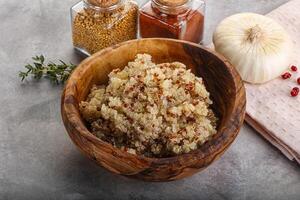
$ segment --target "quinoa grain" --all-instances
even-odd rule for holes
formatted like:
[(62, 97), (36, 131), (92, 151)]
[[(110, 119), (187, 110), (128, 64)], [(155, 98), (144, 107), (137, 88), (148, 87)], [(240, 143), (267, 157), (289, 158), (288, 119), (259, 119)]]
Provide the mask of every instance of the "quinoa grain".
[(176, 62), (172, 63), (168, 63), (156, 64), (151, 61), (151, 56), (146, 54), (139, 54), (134, 62), (129, 62), (127, 66), (122, 70), (114, 70), (109, 75), (109, 82), (107, 86), (94, 86), (86, 101), (80, 102), (80, 110), (83, 117), (90, 125), (92, 133), (103, 140), (108, 142), (117, 147), (131, 153), (143, 155), (151, 157), (165, 157), (189, 152), (196, 149), (202, 144), (210, 139), (216, 132), (216, 118), (210, 107), (212, 103), (201, 78), (196, 77), (184, 64)]

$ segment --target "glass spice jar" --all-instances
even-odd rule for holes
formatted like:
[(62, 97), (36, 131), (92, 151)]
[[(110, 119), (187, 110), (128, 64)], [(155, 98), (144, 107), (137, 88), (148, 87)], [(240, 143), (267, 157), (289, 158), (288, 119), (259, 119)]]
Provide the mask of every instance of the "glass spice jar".
[(143, 6), (140, 10), (140, 33), (141, 37), (145, 38), (154, 37), (161, 37), (179, 39), (189, 41), (196, 43), (202, 42), (203, 36), (204, 26), (204, 22), (205, 4), (204, 0), (151, 0)]
[(71, 7), (72, 29), (72, 35), (74, 48), (79, 51), (87, 55), (90, 55), (102, 49), (121, 42), (137, 38), (137, 29), (138, 7), (137, 2), (130, 0), (83, 0)]

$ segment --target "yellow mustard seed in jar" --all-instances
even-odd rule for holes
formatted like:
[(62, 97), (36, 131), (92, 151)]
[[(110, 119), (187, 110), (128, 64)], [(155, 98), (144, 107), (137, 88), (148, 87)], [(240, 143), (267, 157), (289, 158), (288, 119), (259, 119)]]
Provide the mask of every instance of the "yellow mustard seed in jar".
[(135, 1), (127, 0), (84, 0), (72, 7), (72, 30), (73, 44), (76, 49), (88, 55), (92, 54), (102, 49), (121, 42), (137, 38), (137, 25), (138, 7)]

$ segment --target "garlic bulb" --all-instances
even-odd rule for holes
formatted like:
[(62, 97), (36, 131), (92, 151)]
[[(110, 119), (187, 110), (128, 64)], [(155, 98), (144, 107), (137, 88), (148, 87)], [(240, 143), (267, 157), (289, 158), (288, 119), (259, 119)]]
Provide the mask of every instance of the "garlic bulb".
[(290, 38), (286, 31), (275, 21), (267, 17), (258, 14), (250, 13), (241, 13), (229, 17), (223, 20), (218, 26), (213, 36), (213, 41), (215, 46), (215, 50), (225, 56), (237, 69), (244, 81), (252, 83), (264, 83), (277, 77), (285, 70), (287, 69), (290, 63), (290, 57), (292, 50), (292, 43)]

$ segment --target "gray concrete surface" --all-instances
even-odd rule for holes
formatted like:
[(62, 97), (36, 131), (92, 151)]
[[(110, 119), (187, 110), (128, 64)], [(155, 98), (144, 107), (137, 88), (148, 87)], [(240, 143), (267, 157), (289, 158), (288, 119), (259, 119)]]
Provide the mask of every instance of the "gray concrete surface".
[[(38, 82), (32, 81), (22, 84), (17, 76), (18, 71), (22, 69), (25, 63), (30, 61), (31, 56), (42, 53), (51, 59), (61, 59), (77, 63), (82, 59), (73, 52), (71, 43), (69, 9), (76, 0), (22, 0), (0, 0), (0, 106), (0, 199), (72, 199), (76, 200), (87, 199), (233, 199), (282, 199), (293, 200), (300, 199), (300, 169), (298, 165), (290, 161), (248, 126), (244, 125), (238, 138), (223, 157), (202, 172), (190, 178), (176, 182), (164, 183), (147, 183), (114, 175), (97, 166), (80, 154), (68, 137), (63, 126), (60, 115), (60, 98), (62, 87), (52, 85), (45, 81)], [(207, 8), (206, 43), (209, 43), (212, 31), (218, 22), (225, 16), (242, 11), (254, 11), (260, 13), (267, 13), (287, 0), (209, 0)]]

